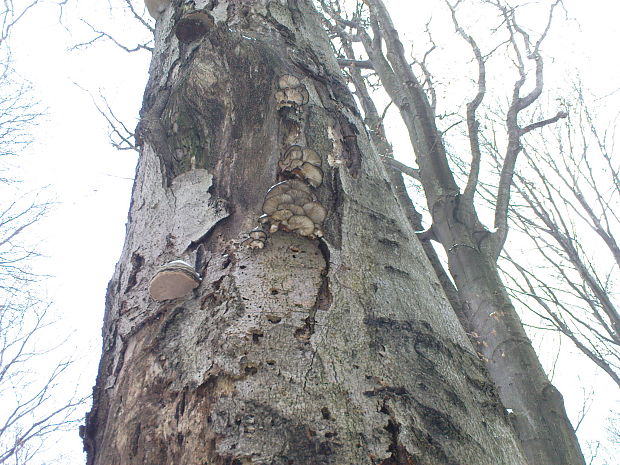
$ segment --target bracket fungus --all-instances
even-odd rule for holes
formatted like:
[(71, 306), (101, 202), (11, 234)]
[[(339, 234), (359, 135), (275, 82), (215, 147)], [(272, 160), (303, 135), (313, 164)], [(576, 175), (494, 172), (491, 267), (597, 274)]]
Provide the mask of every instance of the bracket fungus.
[(297, 179), (291, 179), (279, 183), (271, 187), (267, 193), (262, 207), (264, 214), (259, 218), (259, 222), (270, 225), (269, 229), (271, 233), (281, 230), (289, 232), (295, 232), (302, 236), (313, 238), (322, 236), (321, 225), (327, 215), (325, 207), (318, 202), (307, 184)]
[(185, 43), (190, 43), (199, 39), (206, 35), (209, 30), (214, 24), (214, 20), (206, 13), (199, 11), (195, 11), (184, 16), (176, 23), (175, 34), (179, 41)]
[(149, 13), (153, 18), (157, 20), (161, 15), (170, 5), (170, 0), (145, 0), (146, 7)]
[(152, 298), (157, 301), (161, 301), (178, 298), (187, 294), (200, 285), (200, 277), (193, 267), (187, 263), (181, 260), (174, 260), (160, 267), (150, 282), (149, 287), (149, 291)]
[(278, 163), (279, 168), (284, 172), (289, 172), (293, 174), (297, 177), (306, 180), (311, 186), (316, 188), (322, 184), (323, 174), (321, 168), (321, 158), (314, 150), (307, 148), (303, 148), (295, 144), (287, 150), (283, 157)]
[(279, 78), (278, 83), (279, 90), (276, 92), (275, 97), (278, 104), (278, 108), (287, 107), (298, 107), (306, 104), (309, 100), (309, 94), (306, 88), (297, 77), (290, 75), (284, 75)]

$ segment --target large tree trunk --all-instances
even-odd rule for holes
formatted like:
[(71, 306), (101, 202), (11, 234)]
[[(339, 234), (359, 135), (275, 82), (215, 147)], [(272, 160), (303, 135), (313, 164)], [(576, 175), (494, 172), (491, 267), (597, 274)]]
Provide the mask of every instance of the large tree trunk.
[[(194, 2), (204, 13), (183, 21), (190, 3), (168, 9), (158, 21), (155, 50), (139, 128), (141, 150), (124, 251), (108, 290), (103, 334), (104, 350), (94, 394), (94, 403), (83, 432), (89, 465), (157, 464), (384, 464), (521, 465), (525, 463), (507, 416), (480, 361), (450, 307), (422, 249), (391, 190), (388, 177), (367, 136), (309, 0)], [(303, 237), (295, 232), (275, 231), (262, 249), (242, 245), (243, 234), (255, 227), (268, 188), (289, 175), (279, 170), (278, 161), (292, 143), (314, 149), (322, 158), (323, 183), (311, 191), (328, 211), (321, 238)], [(194, 264), (203, 279), (192, 294), (158, 303), (149, 297), (148, 284), (160, 264), (180, 258)], [(276, 100), (281, 76), (297, 75), (310, 100), (298, 104)], [(182, 28), (183, 44), (174, 35), (180, 24)]]

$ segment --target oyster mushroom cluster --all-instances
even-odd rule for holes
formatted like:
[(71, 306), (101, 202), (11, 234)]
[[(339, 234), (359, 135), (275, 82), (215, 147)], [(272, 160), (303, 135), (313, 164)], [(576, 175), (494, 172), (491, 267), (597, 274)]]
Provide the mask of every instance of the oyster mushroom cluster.
[(248, 238), (242, 242), (242, 245), (255, 249), (260, 249), (264, 248), (267, 237), (267, 233), (263, 230), (262, 226), (258, 226), (248, 233)]
[(193, 267), (187, 263), (181, 260), (174, 260), (160, 267), (149, 283), (149, 291), (152, 298), (157, 301), (161, 301), (178, 298), (187, 294), (200, 285), (200, 277)]
[[(268, 191), (262, 206), (263, 215), (259, 219), (260, 225), (248, 233), (242, 244), (251, 248), (264, 248), (268, 233), (274, 233), (279, 230), (295, 233), (312, 239), (323, 236), (322, 224), (327, 215), (327, 210), (317, 199), (313, 192), (313, 188), (318, 188), (323, 182), (322, 160), (315, 150), (298, 145), (289, 145), (278, 162), (278, 179), (285, 179), (272, 186)], [(278, 89), (274, 95), (279, 109), (290, 107), (296, 111), (309, 101), (309, 94), (307, 89), (296, 76), (285, 74), (278, 79)], [(286, 112), (282, 112), (286, 146), (296, 141), (301, 133), (301, 125), (296, 120), (286, 117)]]
[(276, 184), (270, 188), (266, 195), (262, 208), (264, 214), (258, 219), (261, 224), (269, 224), (269, 231), (273, 233), (279, 230), (296, 233), (302, 236), (313, 238), (323, 236), (321, 226), (327, 215), (327, 211), (321, 203), (317, 201), (311, 190), (310, 186), (298, 179), (291, 179)]
[(321, 169), (321, 159), (317, 153), (313, 150), (308, 148), (303, 148), (295, 144), (287, 150), (282, 158), (278, 163), (280, 170), (284, 173), (291, 173), (296, 177), (304, 180), (313, 187), (317, 187), (322, 184), (323, 176)]
[(290, 75), (282, 75), (278, 81), (279, 90), (274, 94), (279, 108), (288, 107), (298, 107), (306, 104), (309, 100), (309, 94), (306, 88), (297, 77)]

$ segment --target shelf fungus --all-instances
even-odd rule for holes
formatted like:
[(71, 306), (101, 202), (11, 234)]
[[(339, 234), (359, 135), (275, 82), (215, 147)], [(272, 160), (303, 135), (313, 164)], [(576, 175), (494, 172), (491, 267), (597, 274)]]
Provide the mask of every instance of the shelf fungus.
[(278, 83), (279, 90), (276, 92), (275, 97), (278, 104), (278, 108), (287, 107), (298, 107), (306, 104), (309, 100), (309, 94), (306, 88), (297, 77), (290, 75), (284, 75), (279, 78)]
[(149, 291), (152, 298), (157, 301), (161, 301), (178, 298), (187, 294), (200, 285), (200, 277), (193, 267), (187, 263), (181, 260), (174, 260), (160, 267), (150, 282), (149, 287)]
[(317, 201), (308, 185), (302, 181), (295, 179), (291, 179), (279, 183), (271, 187), (267, 193), (262, 208), (264, 214), (259, 218), (259, 222), (270, 225), (268, 230), (272, 233), (281, 230), (288, 232), (294, 232), (302, 236), (313, 238), (323, 236), (321, 226), (327, 215), (327, 211), (323, 205)]
[(214, 20), (207, 14), (200, 11), (195, 11), (188, 14), (181, 18), (176, 25), (175, 34), (179, 41), (185, 43), (190, 43), (199, 39), (206, 35), (209, 30), (214, 26)]
[(157, 20), (161, 15), (170, 5), (170, 0), (145, 0), (146, 7), (149, 13), (153, 18)]
[(248, 238), (242, 242), (242, 245), (255, 249), (260, 249), (264, 248), (267, 238), (267, 234), (260, 225), (248, 233)]
[(303, 148), (295, 144), (287, 150), (283, 157), (277, 164), (282, 172), (287, 172), (291, 173), (297, 177), (304, 180), (313, 187), (318, 187), (322, 184), (323, 176), (321, 168), (321, 159), (317, 153), (313, 150), (308, 148)]

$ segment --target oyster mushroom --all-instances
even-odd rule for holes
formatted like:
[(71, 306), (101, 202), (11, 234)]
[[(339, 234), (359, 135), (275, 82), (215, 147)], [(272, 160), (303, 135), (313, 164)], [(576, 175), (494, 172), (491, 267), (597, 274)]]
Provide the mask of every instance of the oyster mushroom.
[(288, 185), (291, 190), (303, 191), (304, 192), (309, 194), (313, 194), (309, 186), (302, 181), (295, 179), (290, 179), (292, 180), (285, 181)]
[(304, 162), (307, 162), (318, 167), (320, 167), (322, 163), (321, 159), (317, 152), (312, 149), (308, 148), (304, 148), (302, 158)]
[(200, 277), (193, 267), (187, 263), (181, 260), (174, 260), (158, 268), (156, 273), (149, 283), (149, 292), (152, 298), (157, 301), (161, 301), (178, 298), (187, 294), (200, 285)]
[(250, 231), (248, 234), (248, 238), (241, 242), (241, 246), (246, 246), (253, 249), (260, 249), (264, 248), (267, 238), (267, 234), (261, 226), (258, 226)]
[(287, 150), (284, 155), (282, 159), (278, 162), (278, 166), (283, 170), (291, 170), (302, 165), (303, 163), (303, 150), (300, 146), (294, 145)]
[(310, 201), (314, 198), (310, 193), (300, 190), (296, 189), (292, 189), (287, 192), (287, 195), (293, 199), (293, 203), (301, 206), (305, 203)]
[(271, 196), (266, 198), (263, 204), (263, 209), (262, 207), (264, 213), (270, 215), (274, 213), (278, 208), (279, 204), (289, 203), (293, 203), (293, 199), (289, 194), (283, 193), (285, 194), (280, 194)]
[(295, 204), (281, 204), (278, 208), (278, 212), (281, 211), (289, 211), (294, 215), (304, 215), (305, 213), (303, 207), (299, 205)]
[(265, 198), (267, 199), (273, 197), (277, 195), (280, 195), (285, 193), (291, 189), (290, 184), (286, 181), (282, 181), (270, 187), (268, 190)]
[(276, 92), (275, 97), (278, 104), (279, 108), (286, 107), (299, 107), (309, 102), (309, 94), (305, 86), (301, 83), (300, 79), (292, 75), (284, 75), (279, 78), (278, 83), (279, 90)]
[[(269, 230), (272, 234), (280, 229), (285, 231), (292, 232), (311, 238), (319, 237), (323, 234), (320, 227), (327, 215), (327, 210), (317, 201), (308, 184), (298, 179), (289, 179), (272, 186), (267, 193), (263, 206), (263, 214), (258, 221), (262, 224), (269, 224)], [(314, 165), (308, 164), (308, 166), (318, 169)]]
[(318, 187), (322, 184), (323, 176), (322, 170), (316, 166), (309, 163), (304, 163), (301, 167), (294, 170), (295, 174), (296, 174), (304, 179), (313, 187)]
[(308, 163), (318, 167), (320, 167), (322, 163), (320, 156), (313, 149), (303, 148), (297, 145), (292, 145), (285, 153), (282, 159), (280, 160), (279, 165), (281, 169), (291, 169), (300, 166), (304, 163)]
[(278, 163), (279, 168), (283, 171), (292, 173), (296, 176), (307, 181), (312, 187), (317, 187), (322, 184), (323, 174), (320, 168), (322, 162), (320, 157), (314, 150), (307, 148), (303, 148), (295, 144), (287, 150), (283, 157)]
[(280, 222), (285, 221), (292, 216), (293, 216), (293, 212), (289, 209), (281, 207), (279, 207), (279, 209), (274, 212), (271, 216), (272, 221)]
[(297, 77), (293, 75), (285, 74), (280, 77), (278, 81), (278, 85), (280, 89), (284, 89), (292, 87), (296, 87), (300, 85), (301, 81)]
[(249, 234), (250, 238), (251, 238), (255, 240), (263, 240), (263, 241), (267, 239), (267, 235), (261, 227), (255, 227)]
[(304, 204), (303, 208), (305, 215), (311, 219), (315, 225), (320, 225), (325, 219), (327, 215), (327, 211), (325, 207), (318, 202), (314, 201)]
[(303, 236), (311, 236), (313, 233), (315, 228), (314, 224), (311, 219), (306, 216), (299, 215), (295, 215), (287, 220), (287, 226), (290, 230), (295, 232)]

